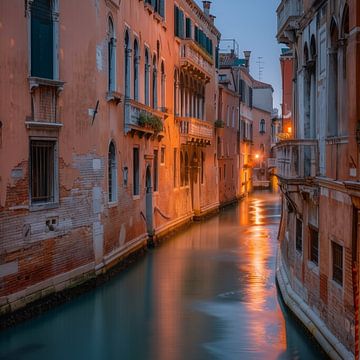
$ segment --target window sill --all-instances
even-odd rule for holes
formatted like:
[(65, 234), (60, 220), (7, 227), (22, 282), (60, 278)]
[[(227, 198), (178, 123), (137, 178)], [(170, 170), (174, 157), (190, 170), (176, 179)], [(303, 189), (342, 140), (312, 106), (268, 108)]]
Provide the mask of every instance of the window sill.
[(30, 87), (30, 91), (31, 91), (35, 88), (37, 88), (40, 86), (47, 86), (56, 88), (58, 92), (62, 91), (64, 86), (65, 82), (59, 80), (49, 79), (37, 77), (29, 76), (31, 77), (28, 77)]
[(314, 273), (315, 275), (319, 275), (319, 266), (310, 260), (309, 260), (307, 265), (308, 269)]
[(32, 212), (44, 210), (54, 209), (59, 207), (61, 205), (57, 202), (55, 203), (49, 203), (35, 204), (31, 204), (29, 208), (30, 211)]
[(54, 122), (48, 122), (38, 121), (29, 120), (25, 121), (25, 124), (28, 129), (35, 128), (45, 129), (50, 130), (59, 130), (63, 125), (62, 123)]
[(331, 279), (331, 283), (333, 287), (334, 287), (338, 290), (342, 292), (344, 288), (343, 289), (343, 285), (338, 283), (338, 282), (333, 279)]
[(133, 197), (133, 200), (140, 200), (140, 195), (133, 195), (132, 199)]
[(116, 200), (117, 201), (108, 202), (108, 208), (113, 208), (118, 206), (118, 201)]
[(116, 106), (117, 105), (122, 102), (122, 98), (120, 93), (115, 91), (111, 91), (106, 94), (106, 101), (109, 102), (114, 102)]

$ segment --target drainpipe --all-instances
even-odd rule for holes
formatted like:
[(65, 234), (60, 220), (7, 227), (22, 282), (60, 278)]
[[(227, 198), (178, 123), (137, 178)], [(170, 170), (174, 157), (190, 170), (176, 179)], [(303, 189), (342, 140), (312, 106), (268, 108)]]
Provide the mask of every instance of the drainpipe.
[(355, 360), (359, 360), (359, 298), (358, 275), (358, 269), (357, 254), (358, 248), (357, 250), (358, 227), (358, 211), (357, 207), (353, 206), (353, 218), (352, 241), (352, 279), (353, 293), (355, 325), (355, 341), (354, 348)]

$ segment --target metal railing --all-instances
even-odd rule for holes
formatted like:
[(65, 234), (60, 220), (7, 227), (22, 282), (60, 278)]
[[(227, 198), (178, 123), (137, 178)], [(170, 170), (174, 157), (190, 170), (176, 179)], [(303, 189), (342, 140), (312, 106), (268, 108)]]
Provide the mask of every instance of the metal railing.
[(319, 159), (318, 140), (305, 140), (295, 139), (293, 140), (280, 141), (276, 146), (277, 160), (276, 158), (277, 166), (277, 175), (286, 179), (300, 179), (311, 178), (317, 176), (319, 172)]

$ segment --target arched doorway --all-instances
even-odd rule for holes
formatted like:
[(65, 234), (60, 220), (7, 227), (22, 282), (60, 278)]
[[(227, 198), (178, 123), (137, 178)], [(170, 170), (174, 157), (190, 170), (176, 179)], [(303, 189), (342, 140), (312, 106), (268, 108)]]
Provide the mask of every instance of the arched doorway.
[(149, 236), (153, 236), (154, 231), (153, 226), (153, 203), (152, 199), (153, 193), (152, 184), (151, 167), (149, 164), (146, 169), (146, 219), (147, 231), (149, 235)]

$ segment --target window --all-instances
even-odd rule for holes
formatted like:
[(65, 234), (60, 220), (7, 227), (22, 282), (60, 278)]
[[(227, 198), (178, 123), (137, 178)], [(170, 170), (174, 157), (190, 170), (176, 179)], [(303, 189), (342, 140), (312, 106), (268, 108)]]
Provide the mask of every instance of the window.
[(116, 51), (115, 42), (116, 44), (115, 33), (113, 23), (111, 18), (109, 18), (108, 31), (108, 85), (108, 91), (111, 92), (116, 90)]
[(165, 164), (165, 147), (162, 147), (161, 149), (161, 153), (160, 157), (161, 161), (160, 159), (162, 165)]
[(156, 56), (153, 57), (152, 80), (152, 107), (155, 109), (157, 109), (157, 95), (158, 97), (157, 90), (157, 61)]
[(133, 67), (133, 71), (134, 71), (133, 75), (133, 79), (134, 83), (133, 86), (134, 96), (134, 100), (138, 101), (139, 95), (139, 60), (140, 62), (139, 55), (139, 49), (137, 40), (135, 40), (134, 43), (134, 48)]
[(266, 120), (262, 119), (261, 118), (259, 126), (259, 130), (260, 134), (264, 134), (265, 132), (265, 121)]
[(180, 10), (176, 5), (175, 7), (175, 15), (175, 36), (179, 37), (180, 38), (184, 38), (184, 14), (182, 10)]
[(298, 218), (296, 218), (296, 250), (299, 250), (297, 251), (302, 252), (302, 220)]
[(149, 60), (149, 53), (147, 47), (145, 50), (145, 62), (144, 77), (145, 75), (144, 84), (144, 92), (145, 90), (144, 99), (145, 105), (150, 105), (149, 86), (150, 65)]
[(154, 165), (153, 167), (154, 171), (154, 191), (158, 191), (158, 150), (154, 150), (154, 161), (153, 159)]
[(186, 37), (187, 39), (191, 39), (192, 37), (192, 22), (190, 18), (186, 18)]
[(31, 76), (50, 79), (54, 79), (54, 46), (52, 4), (52, 0), (34, 0), (31, 5)]
[(189, 185), (189, 161), (188, 154), (189, 153), (185, 152), (185, 186)]
[(113, 142), (111, 142), (109, 146), (108, 159), (108, 201), (111, 202), (115, 202), (117, 199), (117, 172), (116, 155), (115, 146)]
[(204, 180), (205, 168), (205, 156), (204, 152), (201, 152), (201, 184), (204, 184)]
[(333, 280), (342, 286), (343, 282), (343, 247), (338, 244), (334, 242), (332, 242), (332, 262), (333, 276)]
[(30, 185), (31, 193), (30, 195), (32, 204), (51, 203), (56, 202), (56, 188), (57, 184), (56, 173), (56, 140), (30, 140)]
[(135, 195), (139, 195), (140, 193), (140, 181), (139, 166), (140, 168), (139, 159), (139, 148), (133, 148), (133, 194)]
[(125, 50), (124, 54), (125, 58), (124, 60), (125, 72), (125, 96), (126, 98), (130, 98), (130, 59), (131, 53), (130, 44), (130, 40), (128, 31), (126, 31), (125, 36)]
[(184, 186), (185, 173), (184, 158), (182, 150), (180, 153), (180, 186)]
[(163, 60), (161, 63), (161, 90), (160, 88), (161, 96), (161, 110), (164, 111), (165, 111), (166, 105), (166, 100), (165, 102), (166, 97), (165, 93), (165, 89), (166, 81), (165, 83), (166, 78), (165, 73), (165, 68)]
[(177, 150), (178, 149), (174, 148), (174, 152), (173, 165), (173, 182), (175, 188), (177, 185)]
[(310, 244), (310, 261), (311, 261), (317, 265), (318, 265), (319, 250), (319, 246), (318, 231), (315, 227), (309, 226)]

